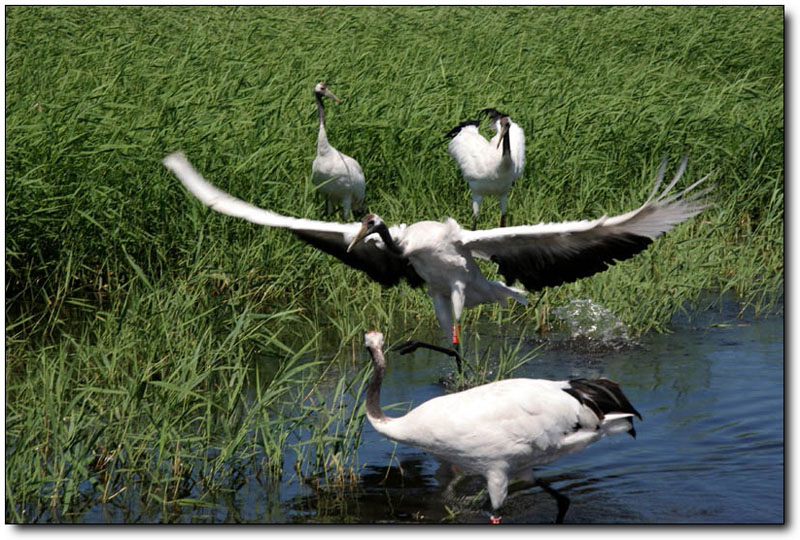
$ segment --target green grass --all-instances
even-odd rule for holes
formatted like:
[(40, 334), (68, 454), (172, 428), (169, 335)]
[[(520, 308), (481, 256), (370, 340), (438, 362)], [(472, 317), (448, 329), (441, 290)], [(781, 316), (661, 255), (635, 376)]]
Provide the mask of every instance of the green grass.
[[(312, 86), (324, 79), (345, 103), (327, 105), (330, 143), (359, 160), (367, 178), (367, 207), (390, 223), (453, 217), (465, 225), (472, 219), (468, 190), (446, 150), (444, 132), (487, 106), (507, 111), (527, 132), (527, 170), (513, 187), (509, 209), (512, 224), (587, 218), (630, 210), (643, 202), (662, 156), (691, 157), (683, 186), (714, 169), (715, 206), (608, 272), (545, 292), (537, 308), (482, 306), (465, 312), (465, 334), (481, 320), (525, 330), (548, 322), (550, 310), (575, 298), (589, 298), (613, 311), (633, 332), (666, 331), (673, 313), (695, 307), (702, 294), (733, 292), (758, 314), (781, 303), (783, 288), (783, 10), (777, 7), (412, 7), (356, 8), (304, 7), (8, 7), (6, 11), (6, 521), (65, 520), (110, 497), (159, 520), (170, 521), (174, 506), (216, 504), (231, 487), (231, 471), (250, 466), (274, 478), (287, 451), (297, 452), (301, 475), (339, 483), (358, 466), (352, 456), (364, 418), (338, 405), (357, 398), (364, 376), (343, 380), (349, 368), (363, 365), (362, 332), (378, 327), (392, 343), (437, 326), (425, 290), (386, 289), (281, 231), (269, 230), (211, 212), (192, 198), (160, 163), (165, 154), (181, 148), (209, 180), (239, 197), (284, 214), (322, 218), (323, 205), (309, 187), (317, 131)], [(311, 444), (300, 446), (281, 430), (284, 409), (323, 388), (327, 399), (304, 403), (297, 425), (309, 428)], [(497, 204), (487, 200), (478, 223), (483, 228), (497, 223)]]

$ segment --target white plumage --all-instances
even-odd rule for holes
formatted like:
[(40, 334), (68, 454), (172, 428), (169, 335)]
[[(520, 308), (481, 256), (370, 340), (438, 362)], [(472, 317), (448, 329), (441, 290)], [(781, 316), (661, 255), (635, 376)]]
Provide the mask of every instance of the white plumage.
[(485, 109), (480, 113), (489, 114), (491, 119), (491, 127), (497, 133), (488, 141), (478, 132), (479, 121), (467, 121), (453, 128), (446, 136), (452, 139), (448, 145), (448, 152), (458, 165), (462, 175), (471, 189), (473, 213), (473, 231), (477, 225), (477, 218), (482, 201), (485, 196), (498, 196), (501, 216), (500, 227), (505, 227), (508, 195), (513, 182), (523, 173), (525, 161), (525, 141), (523, 129), (504, 114), (494, 109)]
[(340, 152), (328, 142), (325, 124), (325, 115), (323, 101), (323, 97), (327, 97), (336, 101), (341, 102), (328, 88), (325, 83), (318, 83), (314, 90), (318, 113), (319, 126), (316, 156), (312, 164), (312, 182), (324, 197), (326, 201), (326, 214), (331, 215), (335, 206), (341, 206), (343, 219), (347, 220), (351, 218), (353, 205), (360, 207), (365, 195), (365, 179), (360, 164), (353, 158)]
[[(652, 194), (640, 208), (622, 215), (589, 220), (519, 226), (467, 232), (449, 217), (444, 222), (424, 221), (407, 226), (403, 224), (389, 227), (375, 214), (367, 214), (360, 223), (345, 224), (287, 217), (254, 206), (217, 189), (198, 174), (181, 153), (174, 153), (164, 158), (164, 165), (174, 173), (189, 191), (204, 204), (219, 212), (266, 226), (286, 228), (302, 240), (336, 257), (346, 264), (367, 273), (369, 277), (385, 286), (393, 286), (405, 280), (412, 286), (427, 285), (440, 326), (453, 345), (459, 342), (459, 321), (464, 307), (510, 299), (526, 304), (525, 291), (510, 286), (519, 280), (530, 292), (572, 281), (605, 270), (617, 260), (624, 260), (645, 249), (655, 238), (703, 210), (709, 204), (702, 198), (711, 188), (690, 192), (708, 177), (703, 178), (679, 193), (668, 195), (685, 170), (687, 159), (683, 160), (675, 177), (659, 196), (655, 196), (666, 171), (666, 160), (660, 167)], [(495, 262), (506, 283), (487, 280), (481, 272), (474, 258), (481, 258)]]
[(390, 439), (422, 449), (443, 461), (454, 465), (465, 472), (482, 475), (486, 480), (493, 511), (495, 515), (506, 499), (509, 482), (515, 478), (532, 481), (532, 467), (551, 463), (567, 454), (576, 452), (607, 435), (628, 432), (634, 437), (633, 416), (641, 417), (628, 401), (616, 383), (607, 379), (559, 381), (520, 378), (498, 381), (460, 392), (437, 397), (423, 403), (401, 417), (386, 417), (380, 409), (380, 387), (384, 377), (383, 334), (374, 331), (365, 334), (365, 344), (373, 360), (374, 371), (367, 390), (366, 403), (367, 418), (376, 431)]

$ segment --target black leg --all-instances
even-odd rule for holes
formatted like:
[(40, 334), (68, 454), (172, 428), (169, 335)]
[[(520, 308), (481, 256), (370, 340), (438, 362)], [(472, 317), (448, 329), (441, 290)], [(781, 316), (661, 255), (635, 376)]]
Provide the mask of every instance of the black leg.
[(553, 488), (545, 481), (537, 479), (536, 484), (553, 497), (557, 503), (558, 511), (555, 522), (557, 524), (563, 523), (563, 521), (570, 504), (570, 499)]
[(455, 359), (457, 368), (459, 375), (463, 374), (462, 360), (460, 355), (456, 350), (452, 350), (452, 355)]
[(394, 346), (390, 350), (398, 352), (402, 355), (408, 354), (421, 347), (436, 351), (450, 356), (455, 359), (457, 367), (459, 373), (462, 373), (462, 360), (460, 354), (455, 350), (415, 340), (410, 340)]

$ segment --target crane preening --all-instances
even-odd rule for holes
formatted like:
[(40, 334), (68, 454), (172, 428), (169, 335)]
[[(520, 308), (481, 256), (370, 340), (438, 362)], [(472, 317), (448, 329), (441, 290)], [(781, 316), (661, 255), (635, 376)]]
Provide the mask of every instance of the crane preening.
[[(707, 175), (678, 193), (669, 193), (685, 171), (688, 157), (683, 159), (673, 180), (657, 195), (666, 170), (666, 159), (661, 163), (651, 195), (638, 209), (614, 217), (603, 216), (598, 219), (506, 227), (475, 231), (464, 230), (451, 217), (442, 222), (428, 221), (388, 226), (377, 214), (367, 214), (360, 223), (338, 223), (288, 217), (252, 205), (220, 190), (204, 179), (192, 166), (182, 153), (176, 152), (165, 157), (163, 162), (195, 197), (215, 211), (265, 226), (285, 228), (302, 240), (363, 272), (387, 288), (405, 281), (413, 287), (427, 285), (439, 324), (453, 346), (460, 343), (460, 321), (463, 309), (483, 303), (501, 302), (511, 299), (526, 305), (526, 291), (511, 286), (518, 280), (531, 292), (573, 281), (605, 270), (617, 261), (625, 260), (644, 250), (653, 240), (700, 212), (710, 204), (705, 196), (714, 186), (694, 190), (707, 179)], [(477, 264), (476, 257), (495, 262), (506, 283), (486, 279)]]
[(513, 183), (523, 173), (525, 161), (525, 141), (523, 129), (511, 120), (509, 116), (492, 108), (482, 109), (479, 113), (489, 115), (492, 129), (497, 133), (489, 141), (478, 132), (479, 120), (472, 120), (461, 123), (447, 133), (446, 137), (451, 139), (448, 145), (448, 152), (456, 162), (471, 191), (473, 214), (473, 231), (477, 226), (477, 218), (484, 196), (495, 196), (499, 198), (500, 214), (500, 228), (506, 225), (507, 202), (509, 191)]
[(342, 153), (329, 144), (325, 125), (325, 112), (323, 102), (323, 97), (327, 97), (341, 104), (341, 100), (331, 92), (325, 83), (321, 82), (315, 86), (314, 91), (318, 113), (319, 129), (318, 134), (316, 156), (312, 164), (312, 182), (324, 197), (326, 201), (326, 215), (332, 215), (334, 206), (341, 205), (343, 219), (347, 220), (351, 218), (353, 205), (361, 207), (365, 194), (365, 181), (361, 166), (355, 159)]
[[(502, 380), (428, 400), (400, 417), (386, 417), (380, 408), (380, 391), (386, 367), (383, 351), (384, 340), (381, 332), (374, 331), (364, 334), (365, 345), (372, 359), (373, 372), (366, 391), (366, 418), (377, 432), (390, 439), (419, 448), (467, 473), (478, 474), (485, 478), (492, 508), (491, 523), (500, 523), (499, 511), (506, 498), (510, 481), (516, 478), (535, 483), (532, 468), (551, 463), (567, 454), (577, 452), (607, 435), (628, 433), (635, 438), (633, 417), (641, 417), (628, 400), (617, 383), (605, 378), (564, 380), (558, 381), (522, 378)], [(536, 482), (557, 500), (558, 508), (557, 522), (562, 522), (569, 505), (569, 499), (541, 482)], [(414, 347), (405, 347), (403, 354), (426, 344), (417, 343)]]

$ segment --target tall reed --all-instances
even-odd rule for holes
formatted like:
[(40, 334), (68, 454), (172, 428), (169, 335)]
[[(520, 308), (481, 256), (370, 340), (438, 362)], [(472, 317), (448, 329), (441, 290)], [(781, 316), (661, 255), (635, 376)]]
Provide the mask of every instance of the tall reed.
[[(203, 209), (159, 163), (164, 154), (181, 148), (212, 182), (241, 198), (290, 216), (321, 218), (323, 206), (308, 182), (317, 131), (312, 86), (324, 79), (345, 102), (328, 108), (331, 144), (359, 160), (366, 174), (368, 208), (392, 223), (451, 217), (469, 223), (469, 192), (446, 151), (444, 132), (489, 105), (507, 111), (527, 132), (527, 167), (511, 192), (511, 224), (580, 219), (632, 210), (644, 200), (662, 155), (692, 155), (684, 185), (714, 169), (715, 206), (654, 243), (647, 251), (594, 277), (530, 296), (532, 306), (482, 306), (465, 312), (464, 329), (486, 322), (522, 334), (551, 325), (550, 310), (575, 298), (589, 298), (613, 311), (634, 333), (667, 330), (670, 318), (709, 291), (737, 293), (742, 305), (763, 312), (781, 305), (783, 290), (783, 12), (779, 6), (689, 7), (282, 7), (10, 6), (6, 12), (6, 519), (10, 522), (275, 520), (278, 484), (295, 473), (302, 482), (345, 487), (360, 468), (356, 454), (363, 417), (357, 401), (368, 369), (357, 362), (362, 332), (374, 328), (417, 335), (437, 331), (426, 292), (402, 286), (387, 290), (282, 231), (268, 230)], [(226, 509), (242, 489), (264, 489), (265, 506), (239, 514)], [(494, 226), (497, 204), (487, 200), (478, 227)]]

